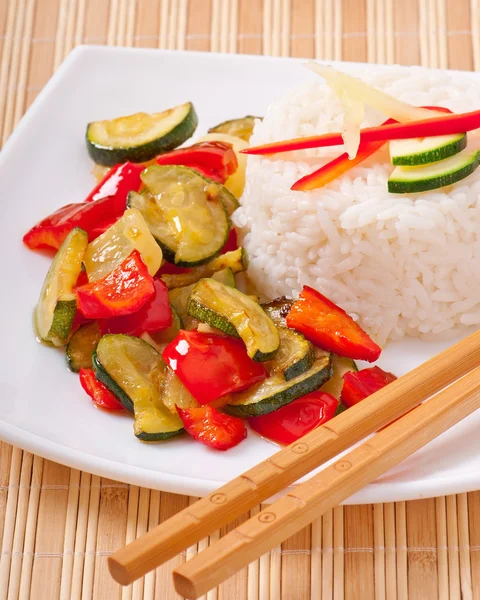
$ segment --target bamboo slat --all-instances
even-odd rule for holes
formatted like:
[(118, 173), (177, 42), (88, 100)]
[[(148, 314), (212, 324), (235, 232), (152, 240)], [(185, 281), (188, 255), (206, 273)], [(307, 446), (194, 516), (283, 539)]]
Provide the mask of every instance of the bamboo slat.
[[(0, 0), (0, 139), (4, 143), (21, 116), (71, 49), (82, 43), (293, 56), (423, 65), (480, 71), (480, 0), (211, 0)], [(334, 509), (206, 596), (206, 600), (297, 600), (369, 599), (381, 600), (480, 599), (480, 491), (432, 500)], [(117, 599), (178, 600), (171, 584), (170, 572), (186, 559), (182, 553), (130, 588), (123, 590), (108, 575), (106, 559), (119, 546), (185, 507), (189, 498), (132, 487), (59, 466), (0, 442), (0, 599), (45, 600)], [(200, 542), (200, 547), (213, 544), (219, 532)], [(186, 552), (191, 557), (199, 550), (197, 545)]]

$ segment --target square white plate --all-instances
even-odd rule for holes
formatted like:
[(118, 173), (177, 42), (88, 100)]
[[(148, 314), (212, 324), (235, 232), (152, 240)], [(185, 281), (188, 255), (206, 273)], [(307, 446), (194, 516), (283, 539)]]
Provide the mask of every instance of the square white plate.
[[(263, 114), (271, 100), (314, 76), (292, 59), (99, 47), (77, 47), (46, 86), (7, 143), (0, 157), (0, 188), (2, 192), (2, 233), (0, 240), (2, 263), (0, 390), (0, 438), (55, 461), (107, 477), (154, 488), (191, 495), (203, 495), (275, 452), (278, 448), (254, 435), (227, 453), (211, 451), (185, 436), (159, 445), (141, 444), (133, 435), (131, 418), (110, 415), (94, 408), (65, 364), (63, 353), (36, 343), (30, 319), (50, 258), (27, 250), (22, 244), (22, 235), (37, 221), (65, 203), (83, 201), (94, 183), (84, 141), (85, 125), (90, 121), (141, 111), (154, 112), (190, 100), (194, 102), (200, 121), (199, 134), (220, 121), (246, 114)], [(350, 499), (350, 503), (391, 501), (454, 493), (480, 488), (480, 411), (464, 421)], [(410, 340), (387, 346), (380, 365), (400, 375), (447, 346)], [(342, 68), (360, 70), (386, 67), (344, 64)], [(457, 76), (479, 78), (479, 74), (465, 73)]]

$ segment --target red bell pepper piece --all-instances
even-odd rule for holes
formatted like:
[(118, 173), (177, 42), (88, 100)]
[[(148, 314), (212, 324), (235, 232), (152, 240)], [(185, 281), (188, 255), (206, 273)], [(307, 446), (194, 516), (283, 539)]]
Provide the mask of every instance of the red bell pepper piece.
[(155, 293), (155, 289), (153, 279), (137, 250), (133, 250), (131, 254), (118, 266), (102, 279), (89, 283), (76, 289), (78, 310), (88, 319), (100, 319), (128, 315), (136, 312), (150, 300)]
[(99, 323), (102, 333), (121, 333), (129, 335), (138, 336), (145, 332), (152, 333), (166, 329), (172, 325), (172, 313), (168, 296), (168, 289), (165, 283), (160, 279), (154, 279), (153, 283), (155, 292), (151, 299), (141, 308), (135, 313), (128, 315), (104, 320)]
[(290, 189), (298, 191), (307, 191), (319, 188), (333, 181), (355, 166), (361, 163), (383, 147), (386, 142), (364, 142), (360, 144), (355, 158), (349, 159), (348, 153), (344, 153), (334, 159), (313, 172), (297, 180)]
[(343, 376), (344, 382), (341, 394), (341, 401), (345, 406), (350, 407), (358, 403), (370, 395), (397, 379), (392, 373), (384, 371), (378, 366), (364, 369), (357, 372), (348, 372)]
[(230, 144), (218, 141), (204, 141), (185, 148), (180, 148), (173, 151), (158, 156), (154, 159), (157, 164), (162, 165), (183, 165), (198, 170), (202, 175), (219, 182), (223, 184), (238, 168), (238, 163), (235, 152)]
[(194, 331), (182, 331), (177, 336), (165, 349), (163, 353), (164, 360), (172, 369), (195, 399), (201, 404), (206, 404), (215, 400), (226, 394), (247, 388), (265, 379), (267, 375), (264, 366), (260, 363), (255, 362), (248, 356), (244, 345), (240, 340)]
[[(480, 109), (467, 113), (453, 114), (404, 123), (392, 123), (366, 128), (360, 130), (360, 142), (375, 142), (402, 139), (432, 137), (466, 132), (480, 128)], [(244, 149), (241, 153), (256, 155), (264, 155), (304, 149), (335, 146), (344, 144), (341, 131), (314, 136), (292, 139)]]
[(196, 440), (211, 448), (224, 451), (238, 445), (247, 435), (246, 425), (242, 419), (230, 416), (220, 412), (214, 408), (208, 405), (202, 407), (187, 409), (176, 408), (187, 432)]
[(114, 394), (102, 383), (98, 381), (93, 370), (86, 368), (82, 368), (79, 373), (81, 385), (85, 392), (89, 395), (96, 406), (109, 410), (123, 410), (123, 407)]
[(70, 231), (75, 227), (79, 227), (88, 232), (90, 242), (122, 216), (126, 208), (126, 199), (129, 191), (138, 191), (141, 185), (140, 174), (144, 168), (144, 166), (126, 162), (111, 169), (89, 195), (84, 202), (69, 204), (59, 209), (38, 223), (24, 235), (23, 241), (30, 249), (47, 248), (58, 249)]
[(282, 444), (289, 444), (294, 442), (310, 431), (333, 418), (339, 403), (337, 399), (328, 393), (317, 390), (295, 400), (289, 404), (271, 413), (249, 419), (249, 425), (262, 436)]
[[(383, 147), (387, 141), (381, 141), (379, 142), (362, 142), (358, 149), (357, 155), (353, 159), (349, 159), (348, 153), (344, 153), (334, 159), (313, 172), (296, 181), (291, 188), (292, 190), (303, 191), (307, 191), (320, 188), (339, 177), (352, 168), (368, 158)], [(438, 112), (443, 112), (450, 113), (450, 110), (442, 107), (423, 107)], [(388, 119), (381, 126), (388, 124), (397, 122), (393, 119)]]
[(286, 318), (287, 326), (302, 333), (314, 343), (324, 349), (335, 353), (340, 356), (372, 362), (378, 359), (381, 349), (346, 312), (328, 299), (319, 292), (308, 286), (304, 286), (299, 298), (292, 306)]

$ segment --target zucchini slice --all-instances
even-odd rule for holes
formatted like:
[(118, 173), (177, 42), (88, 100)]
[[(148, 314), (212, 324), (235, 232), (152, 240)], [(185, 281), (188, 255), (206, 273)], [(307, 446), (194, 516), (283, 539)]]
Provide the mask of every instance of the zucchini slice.
[(321, 391), (326, 392), (332, 395), (340, 401), (342, 388), (343, 388), (343, 377), (346, 372), (359, 371), (356, 364), (352, 359), (336, 356), (338, 355), (332, 355), (332, 360), (333, 370), (332, 377), (321, 387)]
[(223, 410), (229, 414), (240, 417), (252, 417), (270, 413), (300, 397), (312, 392), (321, 387), (323, 383), (331, 377), (332, 371), (332, 364), (330, 354), (319, 352), (315, 361), (310, 369), (304, 373), (288, 381), (279, 373), (273, 375), (262, 382), (245, 391), (232, 394), (233, 402), (224, 406)]
[(422, 166), (399, 166), (394, 169), (388, 180), (388, 191), (391, 193), (416, 193), (444, 187), (460, 181), (475, 171), (480, 163), (480, 151), (465, 150), (444, 160)]
[(81, 325), (73, 334), (66, 347), (66, 359), (69, 369), (74, 372), (79, 372), (81, 368), (92, 368), (92, 356), (102, 335), (97, 321)]
[(261, 306), (277, 327), (280, 337), (280, 347), (278, 352), (269, 367), (270, 373), (282, 372), (287, 381), (309, 370), (315, 361), (315, 352), (314, 347), (302, 334), (291, 329), (286, 326), (286, 317), (294, 301), (283, 297), (274, 300)]
[(160, 390), (166, 367), (161, 355), (148, 343), (138, 338), (121, 334), (107, 334), (102, 337), (93, 356), (93, 363), (97, 378), (103, 383), (117, 396), (124, 407), (134, 414), (134, 430), (135, 436), (143, 441), (161, 441), (179, 435), (183, 430), (183, 425), (177, 414), (173, 415), (162, 402)]
[(309, 370), (315, 361), (315, 353), (313, 345), (300, 333), (286, 327), (276, 326), (280, 337), (280, 346), (278, 351), (273, 360), (269, 366), (269, 370), (271, 374), (279, 372), (283, 373), (285, 380), (288, 381), (296, 377)]
[(177, 414), (176, 407), (182, 408), (192, 408), (200, 406), (194, 398), (173, 371), (167, 367), (161, 387), (161, 396), (164, 404), (172, 414)]
[(392, 140), (389, 145), (391, 161), (393, 165), (410, 166), (422, 165), (439, 161), (454, 155), (466, 148), (467, 142), (467, 137), (466, 133), (432, 137), (397, 140)]
[(96, 121), (88, 124), (86, 134), (86, 142), (89, 155), (98, 164), (110, 166), (127, 161), (138, 162), (144, 162), (152, 159), (158, 154), (170, 151), (183, 143), (193, 135), (198, 123), (198, 118), (192, 103), (188, 102), (159, 113), (150, 114), (144, 113), (138, 113), (110, 120)]
[(62, 346), (67, 342), (76, 312), (76, 299), (73, 288), (81, 271), (82, 264), (88, 243), (88, 234), (83, 230), (75, 227), (68, 235), (57, 252), (51, 264), (44, 281), (38, 302), (34, 310), (34, 324), (37, 335), (40, 340), (56, 346)]
[(187, 313), (193, 317), (235, 337), (240, 337), (245, 343), (248, 355), (255, 361), (265, 361), (273, 359), (280, 346), (280, 337), (275, 325), (259, 305), (246, 295), (211, 278), (206, 278), (197, 283), (189, 299), (187, 306)]
[[(198, 321), (190, 316), (187, 311), (187, 304), (196, 284), (195, 283), (191, 285), (173, 289), (169, 291), (169, 297), (171, 304), (179, 315), (182, 321), (184, 329), (190, 330), (196, 328)], [(212, 278), (230, 287), (235, 287), (235, 280), (231, 268), (223, 269), (213, 274)]]
[(225, 121), (209, 129), (207, 133), (223, 133), (238, 137), (248, 142), (253, 132), (256, 118), (262, 120), (262, 117), (257, 117), (250, 115), (248, 115), (242, 118), (234, 119)]
[(125, 260), (134, 249), (138, 250), (151, 275), (155, 275), (162, 263), (162, 252), (151, 233), (141, 213), (134, 209), (127, 209), (121, 218), (96, 239), (88, 245), (84, 261), (89, 281), (95, 281), (104, 277)]
[(169, 289), (187, 286), (197, 283), (200, 279), (210, 277), (214, 278), (215, 273), (227, 268), (231, 270), (233, 275), (246, 270), (248, 266), (248, 257), (245, 249), (241, 247), (236, 250), (228, 252), (217, 257), (206, 264), (195, 268), (188, 272), (176, 274), (163, 274), (162, 278)]
[(154, 237), (162, 248), (166, 260), (179, 266), (190, 267), (206, 263), (219, 254), (228, 239), (231, 223), (222, 199), (224, 189), (222, 185), (208, 180), (194, 170), (184, 166), (168, 165), (153, 165), (143, 171), (141, 177), (149, 192), (142, 194), (130, 193), (127, 202), (129, 207), (137, 208), (143, 215)]

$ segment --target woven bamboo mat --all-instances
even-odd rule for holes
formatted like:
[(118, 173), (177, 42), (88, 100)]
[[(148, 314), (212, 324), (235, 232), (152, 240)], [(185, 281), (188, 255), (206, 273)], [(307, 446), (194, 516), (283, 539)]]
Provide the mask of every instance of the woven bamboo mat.
[[(41, 0), (0, 0), (0, 135), (3, 143), (41, 88), (72, 48), (80, 43), (296, 56), (406, 64), (472, 70), (480, 70), (480, 0)], [(338, 507), (207, 595), (207, 600), (343, 600), (381, 600), (480, 599), (480, 491), (468, 494), (394, 504)], [(177, 598), (171, 586), (170, 569), (218, 538), (219, 531), (129, 588), (122, 589), (109, 578), (106, 560), (113, 551), (195, 499), (142, 489), (72, 470), (1, 443), (0, 448), (0, 600), (109, 599), (162, 600)]]

